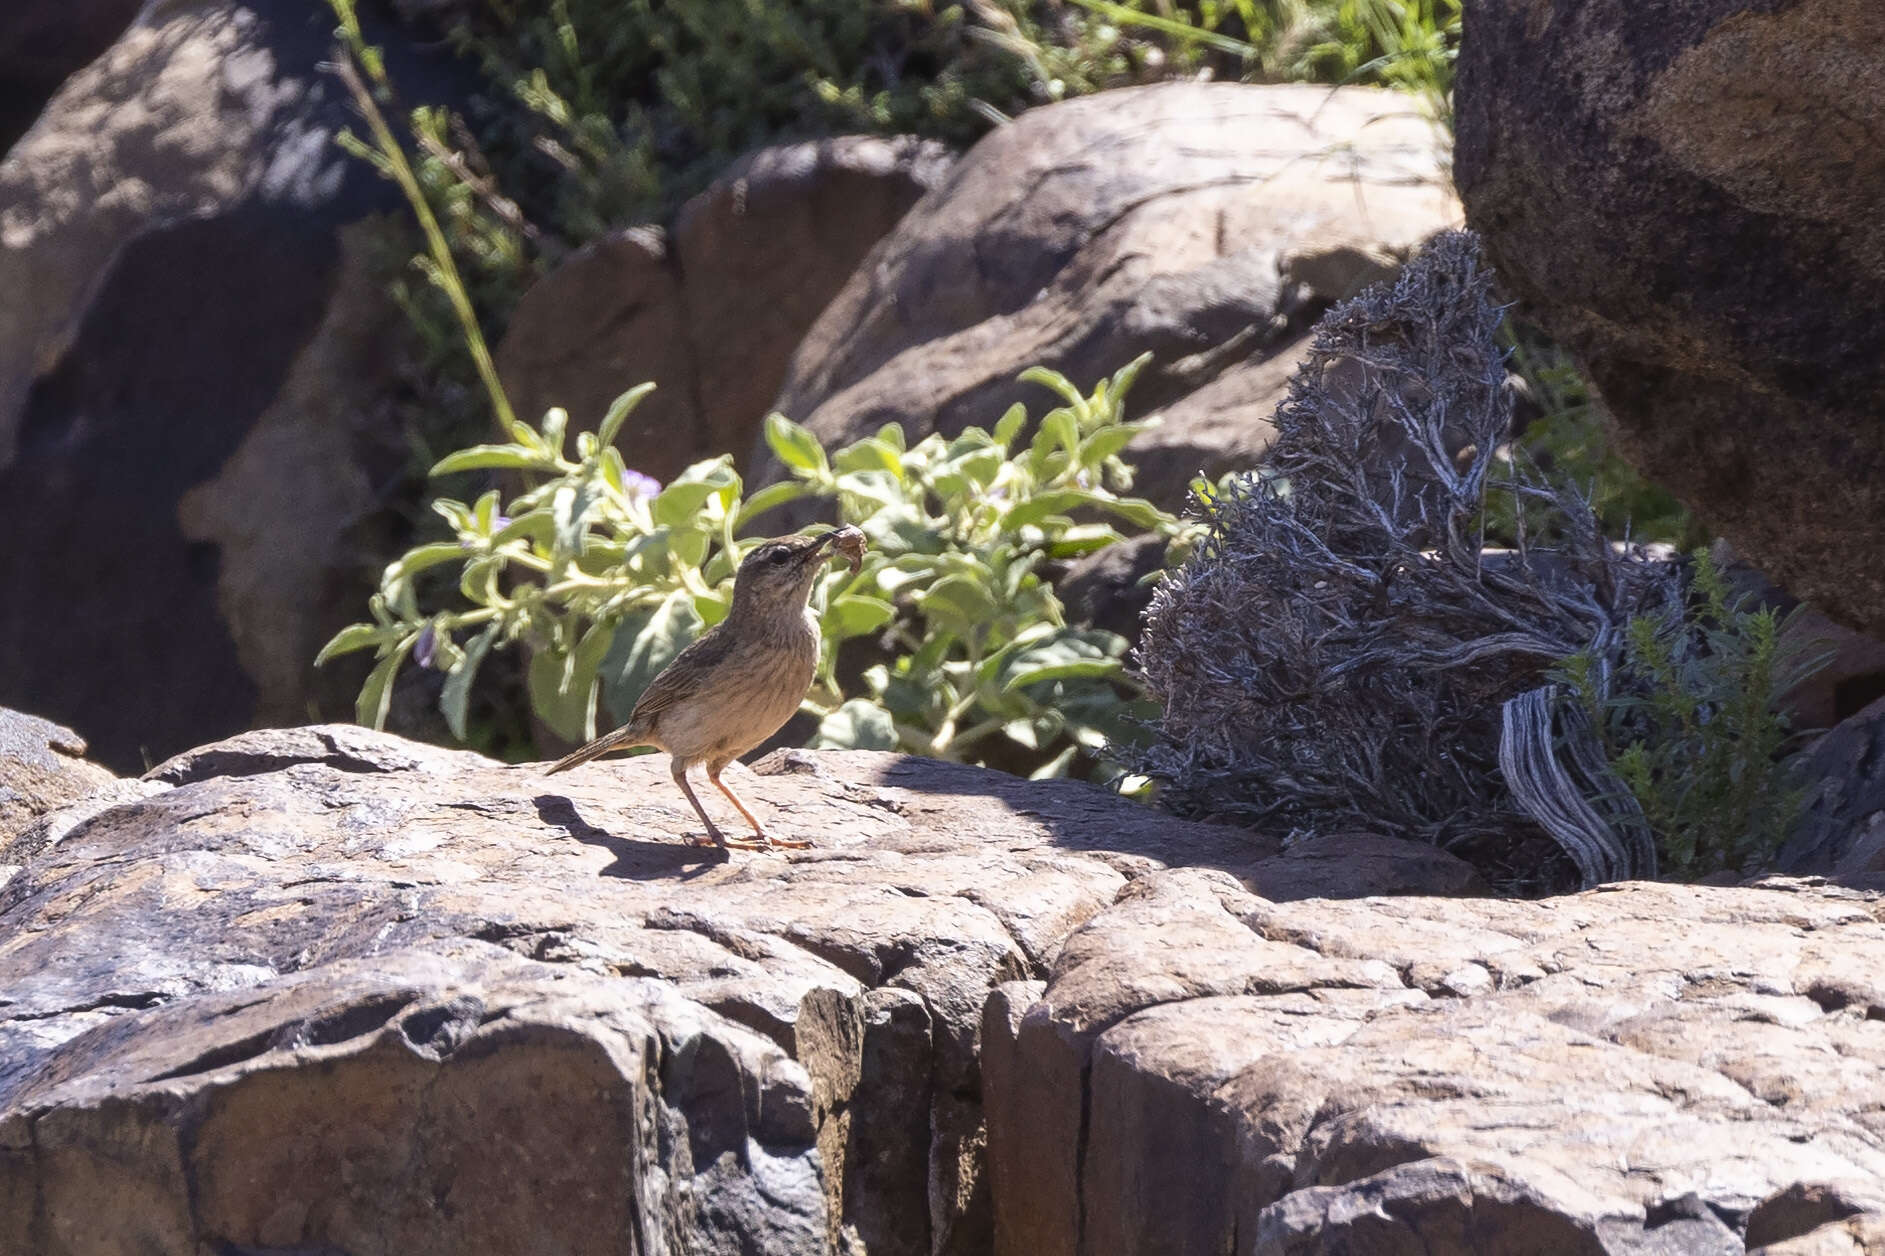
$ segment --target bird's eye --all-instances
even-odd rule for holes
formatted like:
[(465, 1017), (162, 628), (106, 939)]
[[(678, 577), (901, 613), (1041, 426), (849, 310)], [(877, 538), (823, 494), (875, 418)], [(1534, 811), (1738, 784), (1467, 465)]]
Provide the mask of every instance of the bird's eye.
[(766, 557), (766, 561), (774, 565), (784, 564), (790, 557), (790, 551), (782, 547), (773, 549)]

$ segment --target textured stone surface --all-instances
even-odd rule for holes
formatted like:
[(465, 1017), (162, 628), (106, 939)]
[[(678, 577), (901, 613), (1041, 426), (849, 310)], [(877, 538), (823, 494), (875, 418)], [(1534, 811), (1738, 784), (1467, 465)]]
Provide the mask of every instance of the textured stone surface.
[(1832, 1243), (1783, 1251), (1855, 1251), (1885, 1188), (1885, 931), (1879, 898), (1794, 881), (1744, 888), (1628, 884), (1547, 902), (1404, 898), (1271, 903), (1220, 873), (1184, 870), (1148, 874), (1064, 943), (1037, 1003), (1031, 987), (1003, 986), (984, 1012), (984, 1073), (999, 1252), (1027, 1254), (1193, 1252), (1740, 1252), (1753, 1243)]
[(670, 233), (650, 226), (627, 230), (576, 253), (524, 294), (498, 350), (498, 364), (519, 415), (533, 421), (554, 404), (570, 411), (574, 427), (593, 428), (616, 396), (638, 384), (653, 380), (659, 389), (638, 408), (618, 441), (629, 464), (664, 481), (694, 461), (727, 452), (746, 458), (796, 345), (867, 252), (947, 169), (950, 159), (939, 145), (914, 139), (855, 136), (766, 148), (744, 157), (682, 208)]
[(84, 759), (87, 743), (72, 730), (37, 717), (0, 707), (0, 868), (17, 863), (22, 850), (18, 843), (25, 831), (44, 815), (119, 782), (118, 776)]
[(1308, 326), (1327, 305), (1386, 273), (1398, 257), (1458, 218), (1437, 136), (1408, 98), (1365, 89), (1182, 83), (1114, 91), (1030, 111), (984, 138), (873, 252), (804, 338), (775, 406), (831, 442), (850, 441), (894, 420), (912, 436), (992, 424), (1012, 401), (1051, 405), (1049, 393), (1014, 378), (1032, 364), (1054, 366), (1086, 387), (1147, 349), (1158, 358), (1132, 394), (1135, 414), (1165, 407), (1166, 424), (1133, 446), (1147, 495), (1175, 506), (1192, 474), (1249, 466), (1269, 448), (1269, 419)]
[(1862, 0), (1701, 0), (1669, 7), (1614, 0), (1549, 5), (1502, 0), (1468, 7), (1457, 82), (1456, 177), (1468, 211), (1504, 281), (1546, 327), (1576, 350), (1622, 432), (1625, 452), (1645, 473), (1676, 492), (1780, 585), (1849, 625), (1885, 637), (1885, 572), (1872, 557), (1885, 548), (1885, 203), (1885, 159), (1874, 114), (1851, 106), (1885, 91), (1879, 8)]
[[(123, 771), (252, 724), (259, 702), (275, 717), (306, 718), (305, 696), (283, 659), (319, 633), (307, 626), (305, 605), (327, 581), (359, 581), (354, 565), (327, 562), (366, 485), (384, 483), (409, 455), (394, 433), (370, 431), (378, 414), (349, 404), (370, 377), (317, 380), (322, 365), (353, 371), (372, 359), (339, 343), (379, 325), (336, 294), (357, 276), (338, 229), (398, 202), (397, 190), (331, 142), (353, 119), (339, 82), (318, 67), (331, 55), (333, 16), (320, 6), (180, 0), (147, 6), (106, 51), (63, 83), (32, 130), (0, 160), (0, 495), (34, 524), (35, 543), (0, 549), (0, 700), (79, 728), (101, 761)], [(413, 103), (447, 96), (441, 70), (366, 13), (369, 40), (388, 45), (388, 67)], [(288, 603), (271, 594), (266, 550), (294, 541), (281, 557)], [(256, 634), (272, 613), (286, 626), (280, 642), (260, 646)]]
[(252, 733), (178, 756), (137, 784), (151, 796), (50, 812), (50, 842), (0, 889), (0, 1252), (69, 1253), (660, 1251), (938, 1253), (1356, 1252), (1874, 1252), (1885, 1200), (1885, 908), (1877, 897), (1796, 880), (1746, 888), (1628, 885), (1543, 903), (1440, 897), (1290, 899), (1306, 893), (1470, 889), (1469, 873), (1387, 839), (1349, 834), (1289, 848), (1237, 828), (1180, 822), (1089, 788), (871, 752), (780, 752), (741, 774), (740, 790), (777, 830), (813, 836), (813, 851), (726, 858), (683, 841), (696, 822), (655, 755), (555, 777), (346, 725)]
[[(815, 837), (816, 851), (725, 860), (681, 840), (695, 822), (658, 756), (586, 768), (563, 778), (340, 725), (249, 734), (181, 756), (151, 773), (155, 797), (93, 815), (0, 889), (0, 1250), (51, 1253), (287, 1249), (409, 1253), (537, 1250), (520, 1241), (466, 1247), (469, 1235), (547, 1234), (573, 1252), (670, 1249), (817, 1252), (851, 1230), (875, 1252), (986, 1251), (989, 1226), (976, 1035), (989, 988), (1044, 974), (1066, 934), (1109, 903), (1132, 873), (1183, 857), (1239, 868), (1276, 854), (1276, 846), (1241, 830), (1184, 824), (1094, 790), (873, 753), (775, 755), (740, 790), (780, 830)], [(693, 1227), (715, 1240), (692, 1248), (673, 1238)]]

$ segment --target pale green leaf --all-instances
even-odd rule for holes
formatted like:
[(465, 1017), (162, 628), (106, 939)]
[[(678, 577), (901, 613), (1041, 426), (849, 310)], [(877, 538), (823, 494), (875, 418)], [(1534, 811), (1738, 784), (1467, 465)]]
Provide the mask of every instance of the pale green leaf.
[(320, 666), (332, 658), (379, 645), (387, 639), (387, 629), (375, 624), (356, 623), (345, 627), (323, 646), (315, 660), (315, 666)]
[(899, 740), (894, 720), (889, 711), (867, 699), (850, 699), (822, 719), (814, 737), (814, 747), (821, 748), (894, 750), (898, 748)]
[(767, 416), (765, 423), (765, 438), (769, 447), (782, 463), (796, 471), (822, 478), (830, 469), (821, 443), (807, 429), (780, 414), (774, 413)]
[(633, 388), (616, 398), (609, 408), (597, 430), (598, 441), (605, 446), (612, 446), (625, 422), (635, 409), (657, 386), (652, 382), (646, 382)]
[(440, 696), (440, 709), (454, 737), (463, 742), (467, 734), (467, 711), (471, 687), (480, 666), (498, 635), (500, 626), (494, 622), (472, 640), (446, 678)]
[(767, 511), (801, 498), (814, 491), (805, 481), (791, 480), (769, 485), (745, 497), (736, 520), (736, 529), (743, 530), (749, 525), (752, 519)]
[(399, 667), (405, 659), (418, 634), (411, 634), (377, 663), (366, 680), (356, 702), (356, 719), (358, 723), (377, 730), (383, 728), (390, 706), (393, 682)]
[(553, 460), (517, 445), (478, 445), (459, 450), (445, 456), (432, 467), (429, 474), (435, 476), (485, 469), (528, 469), (554, 471), (558, 468)]
[(841, 640), (861, 636), (877, 631), (894, 618), (895, 608), (890, 602), (877, 598), (859, 594), (843, 594), (831, 600), (822, 618), (821, 629), (826, 639)]

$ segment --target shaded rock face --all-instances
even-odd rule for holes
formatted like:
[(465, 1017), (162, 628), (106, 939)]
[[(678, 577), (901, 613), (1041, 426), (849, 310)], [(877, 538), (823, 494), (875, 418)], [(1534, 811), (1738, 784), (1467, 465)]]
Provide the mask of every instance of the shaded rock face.
[[(392, 391), (377, 343), (392, 316), (343, 227), (398, 201), (393, 187), (331, 143), (351, 117), (341, 86), (318, 67), (330, 54), (333, 20), (323, 7), (203, 2), (150, 5), (99, 58), (65, 81), (31, 131), (0, 161), (0, 490), (35, 527), (37, 542), (0, 553), (0, 698), (82, 728), (101, 760), (125, 770), (261, 719), (305, 718), (308, 650), (337, 616), (309, 610), (328, 583), (357, 579), (342, 541), (407, 454), (372, 398)], [(390, 70), (415, 100), (439, 97), (440, 75), (377, 29), (368, 35), (389, 46)]]
[[(1325, 306), (1382, 277), (1408, 251), (1458, 218), (1437, 133), (1406, 97), (1362, 89), (1179, 83), (1121, 90), (1030, 111), (984, 138), (872, 253), (803, 339), (774, 407), (834, 444), (851, 441), (895, 421), (912, 437), (992, 424), (1013, 401), (1052, 405), (1051, 394), (1014, 378), (1032, 364), (1052, 366), (1086, 387), (1148, 349), (1158, 357), (1132, 393), (1134, 413), (1164, 408), (1165, 425), (1132, 446), (1144, 493), (1170, 506), (1180, 503), (1191, 475), (1250, 466), (1268, 449), (1270, 411), (1281, 395), (1307, 329)], [(755, 464), (778, 474), (760, 449)]]
[(1806, 754), (1801, 770), (1812, 791), (1789, 839), (1777, 855), (1774, 865), (1785, 872), (1832, 876), (1847, 884), (1885, 888), (1885, 699), (1880, 699), (1827, 732)]
[(1222, 873), (1181, 870), (1146, 875), (1063, 944), (1045, 986), (1002, 986), (984, 1011), (983, 1065), (998, 1252), (1015, 1254), (1197, 1252), (1716, 1252), (1862, 1231), (1885, 1215), (1885, 910), (1878, 898), (1797, 881), (1744, 888), (1625, 884), (1545, 903), (1404, 898), (1282, 904), (1257, 898)]
[(743, 158), (683, 207), (671, 232), (645, 226), (627, 230), (578, 252), (526, 292), (497, 351), (498, 366), (519, 416), (533, 422), (551, 405), (569, 409), (575, 428), (594, 428), (615, 396), (651, 380), (659, 389), (638, 408), (618, 441), (629, 464), (664, 481), (697, 460), (729, 452), (743, 459), (753, 446), (795, 346), (867, 252), (946, 171), (951, 160), (942, 145), (914, 139), (852, 136), (767, 148)]
[(28, 128), (63, 81), (108, 47), (137, 13), (143, 0), (12, 0), (0, 13), (0, 157)]
[(1876, 53), (1877, 9), (1858, 0), (1703, 0), (1674, 7), (1599, 0), (1576, 5), (1480, 4), (1468, 11), (1458, 71), (1456, 176), (1469, 216), (1505, 282), (1543, 325), (1578, 352), (1639, 469), (1672, 489), (1785, 588), (1851, 626), (1885, 637), (1885, 574), (1873, 560), (1885, 542), (1885, 152), (1871, 127), (1853, 119), (1850, 100), (1878, 98), (1885, 72)]

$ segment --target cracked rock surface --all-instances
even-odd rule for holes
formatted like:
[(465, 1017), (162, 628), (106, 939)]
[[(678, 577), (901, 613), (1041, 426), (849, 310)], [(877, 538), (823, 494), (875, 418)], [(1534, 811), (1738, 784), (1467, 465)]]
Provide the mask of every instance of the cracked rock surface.
[(815, 850), (726, 857), (685, 844), (697, 824), (659, 756), (587, 766), (563, 777), (336, 725), (251, 733), (171, 759), (138, 783), (148, 797), (86, 797), (42, 817), (47, 842), (0, 891), (0, 1252), (42, 1256), (261, 1253), (379, 1256), (648, 1253), (1085, 1256), (1167, 1253), (1878, 1253), (1885, 1226), (1885, 912), (1878, 897), (1799, 880), (1748, 888), (1634, 885), (1533, 904), (1473, 898), (1470, 871), (1430, 848), (1341, 834), (1286, 849), (1242, 829), (1182, 822), (1094, 790), (888, 754), (781, 752), (736, 786), (779, 833), (813, 838)]
[(1799, 881), (1740, 888), (1631, 883), (1546, 902), (1410, 898), (1273, 903), (1213, 870), (1148, 873), (1065, 942), (1046, 982), (1003, 985), (987, 1005), (982, 1045), (998, 1252), (1016, 1254), (1467, 1252), (1609, 1253), (1880, 1252), (1885, 1221), (1885, 905), (1875, 896)]
[(779, 831), (814, 838), (815, 851), (722, 858), (684, 843), (696, 823), (658, 756), (593, 766), (558, 777), (346, 726), (249, 733), (173, 759), (149, 774), (152, 797), (90, 813), (0, 890), (0, 1252), (338, 1251), (348, 1253), (987, 1251), (991, 1225), (975, 1032), (992, 986), (1044, 975), (1064, 936), (1115, 898), (1130, 876), (1181, 858), (1215, 863), (1278, 886), (1292, 862), (1248, 832), (1176, 822), (1091, 789), (873, 753), (775, 755), (738, 788)]

